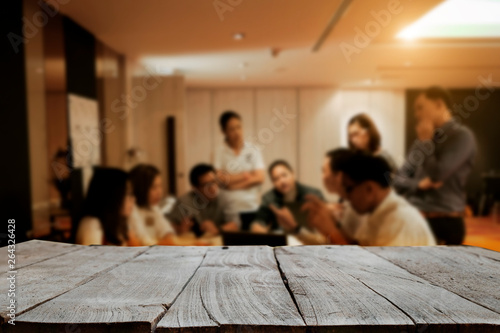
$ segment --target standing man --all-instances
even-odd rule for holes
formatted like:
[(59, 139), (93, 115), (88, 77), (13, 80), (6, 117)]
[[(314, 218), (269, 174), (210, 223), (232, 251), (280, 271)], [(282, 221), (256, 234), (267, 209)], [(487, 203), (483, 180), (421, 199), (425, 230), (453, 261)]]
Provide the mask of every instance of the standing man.
[(221, 194), (224, 198), (227, 204), (225, 210), (226, 215), (236, 216), (241, 227), (239, 219), (239, 213), (243, 212), (256, 211), (259, 205), (258, 199), (260, 186), (264, 180), (264, 164), (261, 152), (256, 146), (244, 141), (241, 116), (233, 111), (226, 111), (220, 117), (219, 123), (225, 138), (224, 144), (216, 151), (214, 165), (217, 170), (217, 175), (222, 187)]
[(431, 87), (420, 93), (414, 102), (415, 116), (418, 123), (416, 129), (417, 139), (411, 148), (406, 161), (395, 177), (394, 187), (422, 212), (427, 219), (439, 244), (461, 244), (465, 237), (465, 226), (463, 218), (466, 204), (466, 196), (465, 187), (467, 178), (473, 167), (476, 150), (476, 144), (474, 135), (471, 130), (455, 121), (452, 116), (452, 99), (450, 93), (439, 87)]

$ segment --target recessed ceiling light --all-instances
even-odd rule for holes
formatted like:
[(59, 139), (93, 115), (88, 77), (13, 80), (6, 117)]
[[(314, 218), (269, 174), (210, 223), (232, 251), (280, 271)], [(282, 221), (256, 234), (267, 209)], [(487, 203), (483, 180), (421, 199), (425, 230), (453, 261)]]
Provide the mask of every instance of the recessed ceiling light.
[(233, 39), (236, 40), (240, 40), (244, 39), (245, 35), (244, 33), (236, 33), (233, 35)]
[(397, 38), (412, 40), (418, 38), (496, 38), (500, 37), (500, 1), (494, 0), (447, 0), (437, 6), (415, 22), (401, 31), (397, 36)]

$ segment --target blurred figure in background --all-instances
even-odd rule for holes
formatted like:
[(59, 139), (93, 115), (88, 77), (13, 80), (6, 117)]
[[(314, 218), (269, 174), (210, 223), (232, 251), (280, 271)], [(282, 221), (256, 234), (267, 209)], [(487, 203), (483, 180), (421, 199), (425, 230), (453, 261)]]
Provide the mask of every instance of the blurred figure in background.
[[(339, 167), (342, 174), (343, 193), (354, 209), (359, 214), (368, 214), (366, 218), (358, 227), (354, 236), (354, 241), (363, 246), (417, 246), (436, 245), (435, 240), (426, 221), (419, 212), (403, 198), (397, 195), (390, 187), (390, 179), (391, 169), (387, 162), (382, 158), (359, 152), (354, 154), (344, 163)], [(323, 209), (319, 206), (315, 207), (313, 203), (307, 208), (311, 215), (309, 222), (320, 231), (329, 237), (332, 243), (339, 244), (348, 244), (349, 242), (338, 223), (334, 220), (328, 210)]]
[(53, 184), (58, 191), (60, 195), (60, 207), (64, 209), (71, 209), (71, 187), (70, 170), (68, 164), (68, 158), (69, 154), (68, 150), (64, 150), (60, 148), (56, 153), (53, 158), (51, 165), (53, 170), (54, 170), (55, 176), (52, 181)]
[(242, 121), (240, 115), (233, 111), (226, 111), (220, 117), (219, 123), (222, 131), (225, 137), (225, 143), (216, 151), (214, 165), (217, 171), (217, 177), (220, 179), (222, 187), (221, 194), (227, 204), (225, 209), (225, 213), (235, 217), (239, 226), (241, 227), (241, 222), (238, 214), (242, 212), (257, 211), (259, 203), (259, 189), (264, 180), (264, 164), (261, 152), (257, 147), (243, 140), (243, 134)]
[(395, 178), (394, 187), (402, 194), (425, 215), (437, 239), (440, 244), (461, 244), (465, 237), (465, 225), (463, 217), (466, 206), (466, 196), (465, 187), (468, 176), (473, 167), (477, 148), (474, 135), (471, 130), (455, 121), (452, 117), (452, 97), (447, 91), (439, 87), (431, 87), (419, 94), (414, 103), (415, 115), (418, 123), (416, 129), (417, 139), (410, 149), (407, 159)]
[(261, 204), (257, 214), (256, 218), (251, 227), (251, 232), (267, 233), (269, 230), (274, 232), (279, 231), (293, 234), (305, 244), (320, 244), (325, 242), (324, 237), (310, 229), (305, 220), (305, 215), (301, 210), (302, 205), (306, 202), (306, 195), (316, 196), (319, 200), (324, 201), (323, 195), (319, 189), (307, 186), (297, 182), (292, 168), (289, 163), (283, 160), (277, 160), (272, 163), (268, 169), (269, 175), (273, 183), (274, 188), (269, 191), (262, 196)]
[(89, 185), (83, 208), (83, 218), (80, 220), (76, 237), (76, 243), (84, 245), (104, 245), (108, 244), (115, 245), (127, 245), (129, 238), (127, 219), (131, 214), (133, 209), (135, 200), (131, 184), (128, 180), (127, 172), (117, 169), (100, 168), (95, 170), (94, 174)]
[(179, 234), (192, 230), (196, 235), (208, 234), (213, 236), (217, 235), (222, 231), (234, 231), (238, 230), (238, 226), (234, 220), (234, 216), (229, 216), (224, 213), (224, 199), (219, 196), (219, 188), (216, 176), (216, 172), (212, 165), (204, 164), (198, 164), (191, 169), (189, 178), (192, 190), (179, 198), (168, 215), (168, 217), (174, 224)]
[(155, 167), (151, 165), (139, 164), (129, 172), (136, 200), (136, 206), (129, 220), (129, 226), (139, 244), (146, 246), (157, 244), (166, 238), (171, 238), (175, 235), (175, 231), (170, 222), (165, 219), (158, 206), (163, 197), (163, 188), (162, 181), (159, 170)]
[(351, 204), (347, 201), (342, 182), (343, 176), (343, 165), (355, 154), (353, 150), (344, 148), (338, 148), (327, 152), (322, 168), (323, 172), (323, 181), (325, 188), (331, 193), (339, 195), (339, 201), (336, 203), (330, 203), (326, 205), (330, 210), (337, 224), (348, 242), (353, 242), (357, 230), (367, 216), (359, 214), (352, 208)]
[(397, 172), (397, 165), (389, 153), (381, 148), (381, 135), (372, 119), (366, 113), (360, 113), (351, 118), (348, 124), (348, 140), (349, 148), (362, 151), (370, 154), (384, 158), (390, 166), (393, 172)]

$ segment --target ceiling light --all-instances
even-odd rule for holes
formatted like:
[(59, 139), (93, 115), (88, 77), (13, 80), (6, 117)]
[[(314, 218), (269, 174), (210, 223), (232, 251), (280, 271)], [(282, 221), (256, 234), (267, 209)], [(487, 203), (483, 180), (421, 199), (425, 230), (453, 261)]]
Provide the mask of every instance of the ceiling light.
[(233, 35), (233, 39), (236, 40), (240, 40), (244, 39), (245, 35), (244, 33), (236, 33)]
[(437, 6), (415, 22), (401, 31), (397, 36), (397, 38), (412, 40), (418, 38), (496, 38), (500, 37), (500, 1), (494, 0), (447, 0)]

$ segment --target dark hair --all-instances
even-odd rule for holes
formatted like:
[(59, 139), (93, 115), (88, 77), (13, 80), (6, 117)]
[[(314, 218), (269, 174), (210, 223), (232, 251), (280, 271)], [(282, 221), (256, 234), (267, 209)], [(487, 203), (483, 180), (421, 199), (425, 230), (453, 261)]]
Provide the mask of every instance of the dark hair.
[(348, 176), (354, 183), (358, 184), (367, 181), (373, 181), (380, 185), (381, 187), (386, 188), (390, 186), (391, 178), (391, 168), (385, 159), (362, 152), (356, 152), (340, 166), (340, 171), (342, 171), (344, 175)]
[(355, 153), (351, 150), (346, 148), (336, 148), (338, 149), (331, 150), (326, 153), (326, 156), (330, 158), (330, 167), (332, 172), (337, 172), (341, 171), (343, 166), (348, 159)]
[(120, 169), (108, 168), (95, 168), (83, 205), (82, 217), (91, 216), (97, 218), (100, 222), (104, 231), (104, 236), (107, 242), (121, 246), (122, 241), (128, 240), (128, 231), (127, 220), (121, 214), (126, 194), (128, 176), (126, 172)]
[(241, 120), (241, 116), (237, 113), (235, 111), (229, 110), (222, 113), (219, 119), (219, 123), (222, 130), (223, 131), (225, 131), (227, 124), (232, 118), (235, 118)]
[(271, 178), (272, 176), (272, 172), (274, 168), (281, 165), (288, 169), (289, 171), (293, 172), (293, 170), (289, 163), (287, 161), (283, 160), (274, 160), (276, 161), (272, 162), (268, 169), (268, 173)]
[[(349, 126), (358, 123), (362, 128), (367, 130), (369, 137), (369, 141), (368, 148), (369, 152), (373, 154), (373, 153), (377, 152), (380, 147), (381, 141), (381, 137), (379, 132), (374, 122), (366, 113), (361, 113), (354, 116), (350, 119), (348, 124)], [(351, 149), (355, 149), (350, 140), (349, 141), (349, 146)]]
[(144, 208), (149, 207), (148, 196), (153, 183), (155, 178), (160, 174), (160, 171), (153, 165), (140, 164), (135, 167), (129, 172), (130, 177), (133, 187), (137, 206)]
[(208, 164), (196, 164), (191, 170), (189, 176), (190, 184), (194, 187), (198, 187), (200, 183), (199, 178), (209, 172), (215, 172), (215, 170), (213, 166)]
[(421, 94), (422, 94), (427, 98), (435, 101), (439, 100), (443, 101), (446, 106), (449, 110), (452, 110), (453, 99), (452, 96), (449, 91), (441, 87), (437, 86), (433, 86), (421, 91), (420, 95)]

